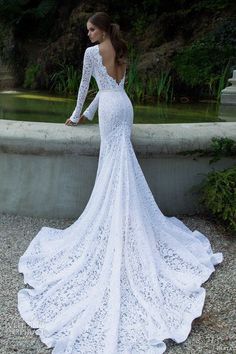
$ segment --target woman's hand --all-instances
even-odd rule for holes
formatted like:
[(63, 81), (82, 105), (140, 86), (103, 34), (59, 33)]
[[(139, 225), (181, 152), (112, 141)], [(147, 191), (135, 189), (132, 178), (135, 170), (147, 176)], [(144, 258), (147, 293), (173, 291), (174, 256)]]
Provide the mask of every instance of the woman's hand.
[(73, 122), (69, 119), (71, 118), (68, 118), (65, 123), (65, 125), (74, 126), (78, 124), (78, 123)]
[(65, 123), (65, 125), (74, 126), (76, 126), (77, 125), (85, 122), (85, 118), (87, 118), (85, 116), (81, 115), (78, 122), (76, 122), (76, 123), (70, 120), (70, 118), (67, 119)]

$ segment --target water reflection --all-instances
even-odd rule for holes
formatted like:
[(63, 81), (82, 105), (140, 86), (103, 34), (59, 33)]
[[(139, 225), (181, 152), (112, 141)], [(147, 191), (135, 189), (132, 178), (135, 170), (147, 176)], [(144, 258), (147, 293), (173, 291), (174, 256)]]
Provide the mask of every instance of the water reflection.
[[(52, 122), (59, 123), (64, 123), (66, 119), (70, 116), (74, 109), (76, 101), (76, 97), (72, 98), (61, 97), (43, 92), (9, 91), (0, 92), (0, 119), (27, 121)], [(145, 105), (134, 105), (134, 123), (149, 123), (153, 124), (168, 123), (195, 123), (206, 122), (229, 121), (236, 121), (236, 114), (232, 110), (233, 107), (229, 108), (222, 107), (215, 103), (211, 102), (203, 102), (199, 103), (192, 103), (165, 105), (167, 104)], [(98, 123), (97, 113), (92, 123)], [(92, 124), (89, 120), (86, 124)], [(85, 107), (90, 103), (87, 101)]]

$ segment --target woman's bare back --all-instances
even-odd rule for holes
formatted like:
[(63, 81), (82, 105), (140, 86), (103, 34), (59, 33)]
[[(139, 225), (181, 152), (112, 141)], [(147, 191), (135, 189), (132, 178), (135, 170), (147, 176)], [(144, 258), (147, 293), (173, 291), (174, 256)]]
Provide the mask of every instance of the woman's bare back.
[(102, 59), (102, 63), (105, 68), (106, 68), (107, 74), (113, 78), (117, 83), (118, 84), (120, 83), (124, 76), (126, 71), (126, 64), (115, 64), (115, 51), (113, 46), (108, 44), (100, 44), (98, 45), (99, 51), (100, 56), (101, 54)]

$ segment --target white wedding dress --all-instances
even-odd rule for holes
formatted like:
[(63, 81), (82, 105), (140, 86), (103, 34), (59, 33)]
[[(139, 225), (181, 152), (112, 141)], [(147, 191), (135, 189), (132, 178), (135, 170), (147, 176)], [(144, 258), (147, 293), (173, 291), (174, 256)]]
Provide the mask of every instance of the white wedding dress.
[(32, 288), (21, 289), (18, 294), (18, 308), (21, 316), (30, 326), (37, 329), (35, 333), (40, 336), (41, 341), (51, 348), (53, 354), (121, 354), (164, 353), (166, 346), (163, 340), (169, 338), (179, 343), (185, 340), (190, 332), (193, 319), (201, 315), (205, 297), (205, 289), (201, 287), (215, 269), (214, 266), (223, 260), (222, 253), (213, 253), (208, 238), (196, 230), (192, 231), (177, 218), (164, 216), (158, 207), (148, 186), (134, 152), (130, 138), (133, 121), (133, 107), (124, 89), (125, 76), (118, 84), (108, 73), (99, 50), (99, 45), (85, 49), (83, 72), (76, 107), (71, 117), (72, 122), (78, 121), (87, 93), (91, 76), (95, 77), (99, 90), (94, 100), (83, 114), (91, 120), (98, 106), (101, 142), (98, 168), (94, 187), (87, 205), (80, 217), (70, 226), (63, 230), (43, 226), (33, 239), (19, 261), (19, 272), (24, 273), (24, 284), (28, 283)]

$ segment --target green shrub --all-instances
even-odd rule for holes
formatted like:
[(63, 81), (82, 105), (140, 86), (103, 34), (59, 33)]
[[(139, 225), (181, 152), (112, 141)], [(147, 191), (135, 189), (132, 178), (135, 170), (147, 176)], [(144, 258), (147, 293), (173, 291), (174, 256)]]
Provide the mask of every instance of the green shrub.
[(28, 66), (25, 72), (25, 77), (23, 86), (26, 88), (35, 89), (37, 86), (37, 76), (39, 73), (41, 68), (39, 64), (33, 64), (29, 66)]
[(230, 68), (229, 65), (230, 58), (236, 57), (236, 18), (232, 18), (223, 21), (215, 30), (207, 34), (201, 39), (196, 41), (190, 46), (184, 49), (175, 56), (173, 63), (178, 75), (182, 81), (191, 87), (204, 85), (203, 86), (208, 87), (208, 90), (212, 92), (214, 96), (219, 96), (219, 89), (224, 86), (229, 75)]
[(229, 227), (236, 231), (236, 166), (231, 168), (220, 171), (214, 171), (209, 173), (202, 187), (202, 192), (201, 201), (208, 209), (212, 214), (228, 224)]
[[(207, 208), (210, 213), (227, 223), (227, 224), (231, 229), (236, 231), (236, 166), (220, 171), (212, 171), (206, 175), (206, 177), (200, 184), (200, 194), (201, 192), (200, 202)], [(212, 150), (210, 154), (213, 158), (208, 162), (211, 164), (216, 162), (223, 157), (236, 156), (236, 141), (226, 137), (213, 137), (211, 146)]]
[(212, 144), (211, 144), (213, 152), (212, 150), (212, 153), (213, 157), (209, 162), (210, 164), (218, 161), (220, 158), (224, 156), (225, 157), (234, 156), (235, 154), (236, 142), (233, 140), (229, 138), (225, 137), (214, 137), (210, 140), (212, 140)]

